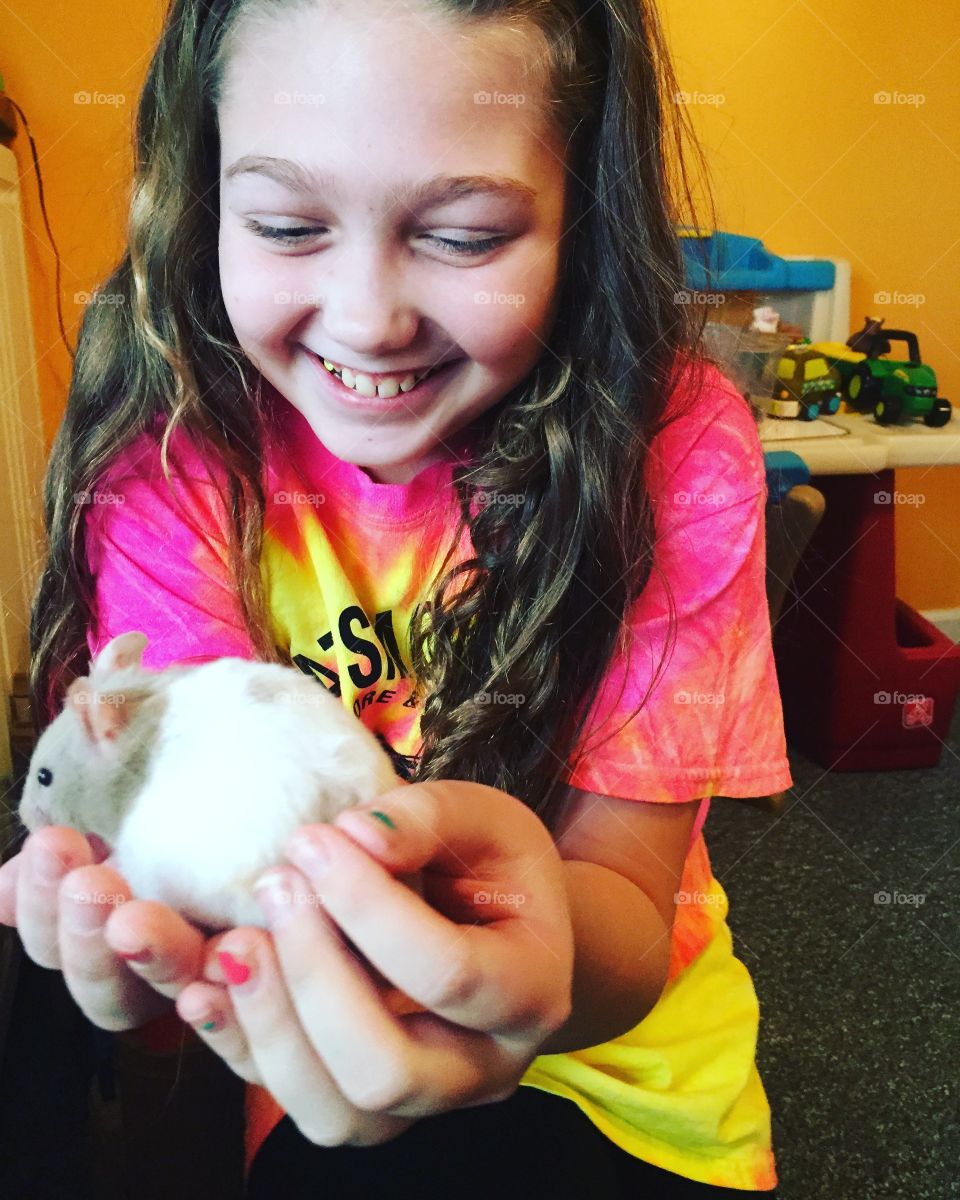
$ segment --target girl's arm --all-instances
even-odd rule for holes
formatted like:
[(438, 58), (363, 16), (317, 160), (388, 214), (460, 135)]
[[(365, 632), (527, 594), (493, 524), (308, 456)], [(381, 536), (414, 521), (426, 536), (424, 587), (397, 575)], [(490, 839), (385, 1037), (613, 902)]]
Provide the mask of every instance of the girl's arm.
[(667, 977), (677, 890), (700, 800), (666, 805), (625, 800), (569, 788), (561, 808), (556, 845), (563, 862), (575, 939), (573, 1009), (568, 1020), (545, 1041), (540, 1054), (560, 1053), (600, 1044), (631, 1030), (649, 1013), (661, 995)]

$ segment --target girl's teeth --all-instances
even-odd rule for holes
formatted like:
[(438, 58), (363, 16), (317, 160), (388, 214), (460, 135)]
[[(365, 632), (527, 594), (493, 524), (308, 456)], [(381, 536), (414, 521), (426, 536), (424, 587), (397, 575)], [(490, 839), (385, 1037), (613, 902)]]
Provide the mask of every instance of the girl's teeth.
[[(343, 368), (339, 377), (344, 385), (368, 398), (379, 396), (383, 398), (394, 398), (399, 392), (410, 392), (428, 372), (419, 378), (412, 373), (400, 380), (394, 379), (385, 381), (377, 386), (369, 376), (362, 373), (354, 373), (348, 368)], [(336, 368), (330, 360), (323, 360), (324, 367), (332, 373), (336, 374)]]

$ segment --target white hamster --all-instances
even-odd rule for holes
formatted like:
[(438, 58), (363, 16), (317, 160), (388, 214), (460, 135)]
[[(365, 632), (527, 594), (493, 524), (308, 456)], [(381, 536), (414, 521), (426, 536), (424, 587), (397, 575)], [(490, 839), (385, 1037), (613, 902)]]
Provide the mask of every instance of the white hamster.
[(134, 897), (162, 901), (193, 922), (217, 930), (240, 924), (267, 927), (250, 885), (264, 870), (283, 861), (287, 839), (302, 824), (331, 821), (340, 811), (402, 786), (389, 755), (374, 735), (319, 683), (291, 667), (233, 658), (151, 672), (140, 665), (147, 637), (130, 631), (111, 640), (92, 663), (89, 675), (71, 682), (63, 710), (41, 735), (33, 754), (19, 809), (22, 822), (32, 832), (44, 825), (67, 825), (102, 838), (112, 849), (110, 861), (131, 886)]

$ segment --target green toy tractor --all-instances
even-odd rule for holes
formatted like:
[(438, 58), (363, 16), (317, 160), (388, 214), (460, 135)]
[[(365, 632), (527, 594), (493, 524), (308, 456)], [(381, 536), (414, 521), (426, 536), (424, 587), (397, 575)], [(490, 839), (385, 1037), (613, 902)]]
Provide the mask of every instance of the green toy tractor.
[[(878, 424), (888, 425), (920, 416), (929, 427), (942, 427), (952, 418), (952, 406), (948, 400), (937, 396), (937, 380), (933, 368), (921, 361), (917, 335), (907, 330), (883, 329), (883, 319), (868, 318), (863, 329), (852, 335), (844, 346), (838, 343), (822, 342), (814, 345), (840, 373), (844, 396), (855, 410), (866, 413), (872, 411)], [(904, 342), (907, 352), (906, 360), (882, 357), (891, 352), (891, 341)]]

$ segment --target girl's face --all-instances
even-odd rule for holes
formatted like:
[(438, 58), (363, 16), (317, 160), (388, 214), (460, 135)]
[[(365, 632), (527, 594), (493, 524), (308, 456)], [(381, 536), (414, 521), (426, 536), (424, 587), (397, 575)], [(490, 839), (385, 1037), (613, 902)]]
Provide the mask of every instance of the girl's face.
[[(262, 376), (301, 412), (326, 447), (339, 458), (363, 466), (376, 482), (405, 483), (430, 462), (446, 456), (449, 439), (523, 380), (543, 352), (555, 311), (565, 192), (563, 153), (541, 112), (546, 82), (546, 45), (537, 30), (457, 23), (427, 8), (353, 0), (349, 5), (323, 4), (242, 32), (227, 67), (221, 106), (220, 275), (225, 306), (240, 345)], [(353, 391), (323, 367), (323, 359), (367, 378)], [(445, 363), (436, 375), (410, 387), (410, 378)]]

